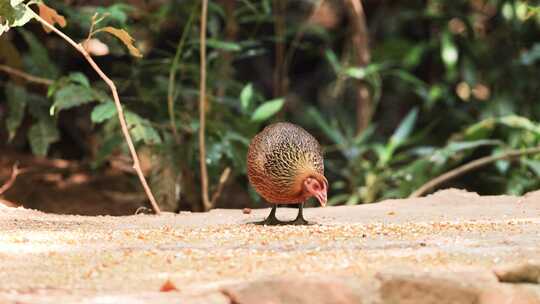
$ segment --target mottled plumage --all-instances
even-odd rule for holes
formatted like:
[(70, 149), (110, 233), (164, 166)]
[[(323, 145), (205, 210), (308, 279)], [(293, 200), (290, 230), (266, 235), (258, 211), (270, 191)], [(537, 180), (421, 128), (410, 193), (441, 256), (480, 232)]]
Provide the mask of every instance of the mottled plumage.
[(247, 168), (249, 181), (260, 195), (270, 203), (277, 203), (281, 204), (288, 203), (295, 204), (302, 203), (311, 195), (304, 190), (303, 183), (306, 178), (311, 177), (321, 180), (327, 185), (324, 173), (323, 155), (320, 145), (314, 137), (302, 128), (290, 123), (282, 122), (269, 125), (252, 139), (247, 153)]

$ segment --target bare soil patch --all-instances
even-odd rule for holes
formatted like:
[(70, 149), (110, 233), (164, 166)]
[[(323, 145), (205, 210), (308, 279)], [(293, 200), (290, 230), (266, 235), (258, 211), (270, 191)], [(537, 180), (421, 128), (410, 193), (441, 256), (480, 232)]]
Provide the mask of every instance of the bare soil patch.
[[(253, 294), (258, 295), (261, 302), (270, 301), (277, 303), (331, 303), (341, 296), (344, 303), (393, 303), (405, 294), (427, 299), (425, 291), (448, 290), (437, 298), (458, 292), (464, 304), (471, 299), (483, 304), (486, 299), (511, 297), (540, 302), (540, 286), (530, 282), (500, 283), (493, 271), (499, 267), (534, 263), (540, 259), (540, 193), (531, 193), (523, 197), (499, 196), (483, 196), (458, 190), (446, 190), (424, 198), (387, 201), (368, 205), (319, 208), (307, 208), (305, 218), (318, 225), (269, 227), (245, 224), (265, 217), (269, 209), (256, 209), (247, 214), (239, 210), (214, 210), (208, 213), (183, 212), (179, 214), (120, 216), (81, 216), (48, 214), (28, 209), (0, 207), (0, 302), (49, 303), (133, 303), (159, 303), (171, 300), (196, 303), (253, 303)], [(290, 281), (306, 283), (306, 290), (322, 290), (315, 301)], [(295, 218), (296, 209), (278, 209), (278, 217), (284, 220)], [(168, 279), (178, 290), (159, 292)], [(501, 290), (502, 294), (492, 294), (490, 290)]]

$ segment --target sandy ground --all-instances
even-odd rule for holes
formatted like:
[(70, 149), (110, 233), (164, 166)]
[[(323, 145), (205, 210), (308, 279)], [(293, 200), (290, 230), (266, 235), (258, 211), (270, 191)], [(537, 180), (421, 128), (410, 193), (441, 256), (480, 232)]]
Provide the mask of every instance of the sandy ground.
[[(91, 217), (47, 214), (27, 209), (0, 207), (0, 303), (168, 303), (172, 299), (185, 303), (230, 303), (230, 299), (221, 292), (224, 288), (262, 279), (294, 276), (303, 278), (334, 277), (349, 280), (371, 281), (377, 274), (394, 272), (425, 273), (474, 273), (487, 276), (498, 266), (540, 259), (540, 193), (531, 193), (523, 197), (497, 196), (484, 196), (457, 190), (446, 190), (424, 198), (386, 201), (377, 204), (306, 209), (305, 217), (317, 225), (268, 227), (247, 224), (265, 217), (270, 209), (253, 210), (250, 214), (243, 214), (241, 210), (214, 210), (208, 213), (191, 213), (113, 217), (107, 216)], [(293, 219), (296, 209), (278, 209), (278, 219)], [(159, 292), (168, 279), (178, 290), (174, 292)], [(368, 282), (363, 288), (377, 288)]]

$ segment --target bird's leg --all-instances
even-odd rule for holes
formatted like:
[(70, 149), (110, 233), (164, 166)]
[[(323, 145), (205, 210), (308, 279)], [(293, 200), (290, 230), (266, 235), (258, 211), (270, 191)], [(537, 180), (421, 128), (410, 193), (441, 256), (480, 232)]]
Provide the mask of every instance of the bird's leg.
[(303, 208), (304, 202), (303, 202), (299, 204), (299, 207), (298, 214), (295, 220), (288, 222), (288, 224), (297, 225), (308, 225), (312, 224), (310, 223), (304, 219), (303, 214)]
[(255, 222), (252, 224), (261, 225), (283, 225), (288, 223), (289, 222), (284, 222), (277, 219), (275, 215), (276, 213), (277, 208), (277, 204), (274, 204), (272, 208), (270, 213), (266, 219), (262, 221)]

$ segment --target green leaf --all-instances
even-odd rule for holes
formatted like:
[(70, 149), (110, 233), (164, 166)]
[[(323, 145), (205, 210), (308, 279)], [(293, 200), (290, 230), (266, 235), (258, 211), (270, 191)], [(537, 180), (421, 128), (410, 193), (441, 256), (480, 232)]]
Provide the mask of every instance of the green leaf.
[(350, 77), (357, 79), (365, 79), (366, 77), (378, 72), (385, 67), (381, 64), (371, 64), (364, 67), (350, 67), (345, 70), (345, 74)]
[(334, 128), (328, 123), (326, 118), (324, 118), (318, 110), (312, 107), (310, 107), (307, 113), (315, 122), (324, 133), (329, 138), (337, 145), (346, 145), (346, 140), (338, 128)]
[(133, 7), (128, 4), (122, 3), (118, 3), (112, 5), (108, 7), (104, 7), (98, 6), (96, 9), (96, 13), (107, 16), (107, 23), (114, 21), (118, 22), (124, 26), (127, 21), (129, 12), (133, 11)]
[(325, 56), (330, 63), (334, 71), (334, 73), (339, 74), (340, 74), (342, 68), (337, 56), (336, 55), (333, 51), (328, 49), (328, 50), (325, 51)]
[(115, 104), (111, 102), (105, 102), (107, 103), (100, 104), (95, 107), (92, 111), (91, 116), (91, 121), (95, 123), (102, 123), (102, 122), (111, 118), (115, 116), (117, 112), (116, 109)]
[(254, 121), (259, 122), (264, 121), (268, 119), (280, 111), (280, 110), (284, 104), (284, 100), (283, 98), (280, 98), (272, 100), (266, 102), (262, 104), (256, 109), (252, 115), (251, 120)]
[(134, 141), (137, 142), (141, 141), (147, 144), (156, 144), (161, 143), (161, 139), (159, 135), (155, 129), (151, 125), (149, 121), (130, 111), (126, 111), (125, 116), (127, 124)]
[(487, 118), (468, 127), (464, 130), (463, 134), (466, 139), (471, 140), (475, 140), (489, 137), (489, 136), (493, 131), (495, 127), (497, 122), (495, 118)]
[(345, 70), (345, 74), (353, 78), (360, 79), (364, 79), (368, 74), (365, 68), (359, 67), (350, 67)]
[(34, 118), (38, 120), (45, 119), (51, 119), (49, 112), (50, 105), (50, 101), (41, 95), (33, 94), (27, 91), (27, 110), (30, 115)]
[(28, 134), (28, 138), (32, 151), (35, 155), (44, 156), (46, 155), (50, 145), (55, 142), (60, 138), (59, 133), (52, 119), (45, 118), (40, 120), (30, 127)]
[(54, 96), (54, 102), (51, 108), (51, 112), (56, 112), (67, 109), (87, 103), (95, 100), (96, 99), (93, 93), (93, 90), (85, 86), (74, 84), (68, 84), (57, 91)]
[(443, 61), (448, 67), (453, 68), (456, 64), (458, 60), (458, 56), (459, 56), (458, 50), (454, 42), (453, 41), (449, 32), (444, 32), (442, 36), (441, 45), (441, 57)]
[(79, 84), (84, 86), (88, 88), (90, 88), (90, 84), (88, 79), (87, 78), (83, 73), (79, 72), (74, 72), (69, 74), (68, 78), (71, 82)]
[(509, 116), (500, 117), (499, 122), (504, 125), (513, 128), (517, 128), (527, 130), (533, 132), (537, 134), (540, 134), (540, 126), (532, 121), (525, 117), (520, 116), (516, 115), (507, 115)]
[(227, 51), (241, 51), (242, 48), (241, 48), (240, 44), (232, 42), (216, 40), (217, 39), (208, 39), (207, 42), (207, 46), (212, 48), (219, 49)]
[(473, 149), (481, 146), (494, 145), (500, 145), (502, 141), (494, 140), (474, 140), (476, 141), (458, 142), (453, 142), (449, 143), (447, 147), (443, 149), (453, 154), (464, 150)]
[(55, 79), (58, 78), (59, 74), (58, 68), (53, 63), (50, 58), (47, 50), (35, 36), (30, 32), (21, 28), (17, 30), (22, 34), (24, 39), (28, 45), (30, 49), (30, 57), (28, 58), (31, 62), (26, 62), (28, 72), (34, 75)]
[(428, 108), (431, 108), (436, 102), (444, 97), (444, 90), (442, 86), (440, 85), (435, 84), (430, 87), (428, 91), (427, 100), (427, 104)]
[(522, 53), (520, 59), (519, 58), (520, 63), (527, 66), (532, 65), (539, 60), (540, 60), (540, 43), (538, 42), (534, 44), (532, 48)]
[(103, 103), (108, 102), (112, 103), (113, 102), (114, 102), (110, 95), (105, 92), (105, 91), (98, 89), (94, 89), (93, 92), (94, 92), (94, 96), (96, 100)]
[(540, 177), (540, 161), (536, 160), (526, 159), (521, 160), (535, 173), (537, 177)]
[(418, 112), (418, 108), (413, 108), (402, 121), (399, 126), (391, 137), (389, 142), (395, 143), (396, 147), (400, 145), (405, 141), (412, 131), (417, 118)]
[[(0, 24), (0, 36), (5, 32), (6, 32), (12, 27), (23, 26), (28, 22), (33, 19), (33, 14), (25, 5), (22, 0), (13, 0), (9, 1), (5, 0), (0, 1), (0, 16), (2, 16), (4, 24)], [(28, 3), (35, 3), (35, 1), (31, 1)]]
[(422, 57), (427, 50), (428, 49), (427, 44), (423, 44), (421, 43), (409, 49), (407, 53), (405, 55), (403, 59), (403, 62), (404, 66), (410, 69), (416, 67), (420, 62), (422, 58)]
[(6, 120), (6, 125), (8, 132), (8, 141), (11, 141), (14, 137), (18, 128), (20, 125), (24, 116), (25, 110), (27, 103), (27, 94), (25, 89), (9, 82), (6, 86), (6, 96), (8, 104), (8, 116)]
[(240, 97), (241, 104), (242, 110), (246, 111), (248, 109), (251, 102), (253, 98), (253, 93), (254, 93), (253, 89), (253, 85), (250, 83), (244, 87), (241, 92)]
[(406, 141), (412, 131), (417, 118), (418, 112), (418, 108), (413, 108), (402, 121), (399, 126), (394, 133), (390, 138), (388, 144), (382, 149), (378, 151), (379, 159), (378, 166), (384, 166), (388, 164), (391, 160), (394, 154), (394, 151)]
[(507, 160), (499, 160), (495, 162), (495, 166), (498, 171), (502, 174), (506, 174), (508, 171), (510, 167), (510, 162)]
[(455, 142), (451, 142), (447, 144), (444, 148), (439, 149), (432, 154), (429, 158), (432, 162), (439, 165), (443, 164), (447, 162), (449, 158), (459, 155), (458, 153), (484, 146), (497, 146), (501, 144), (501, 141), (493, 140), (482, 139), (478, 140)]

